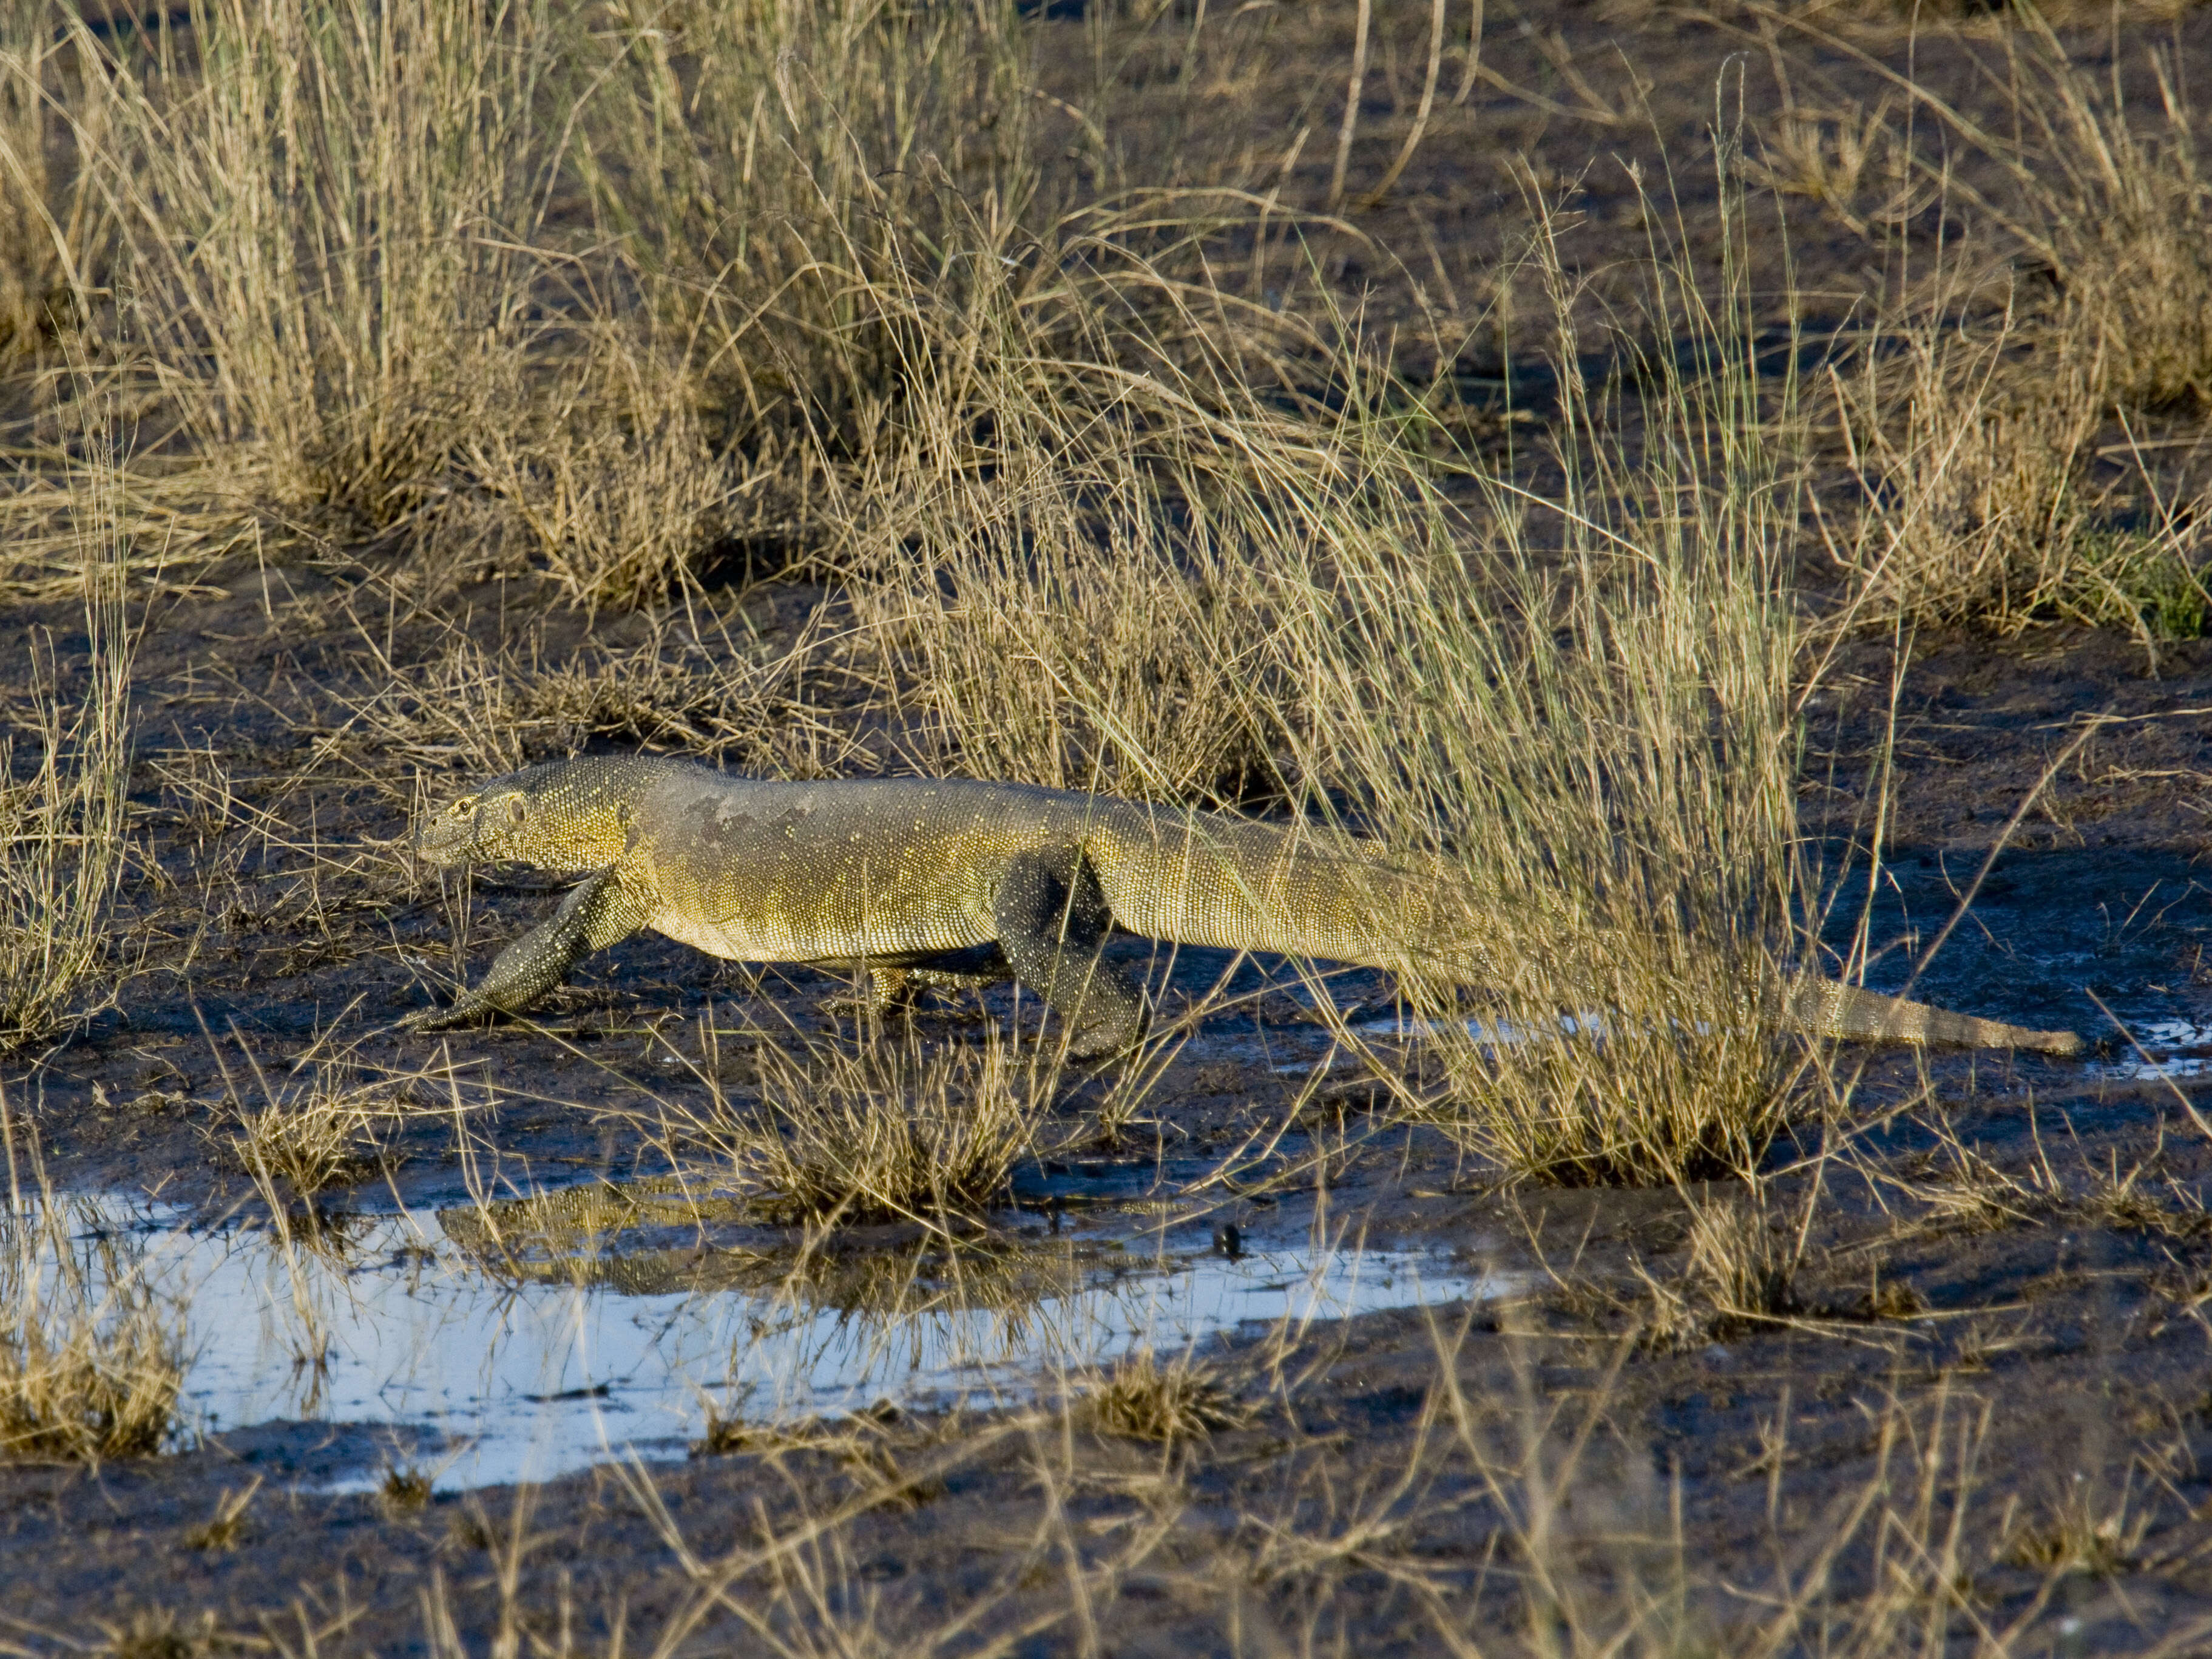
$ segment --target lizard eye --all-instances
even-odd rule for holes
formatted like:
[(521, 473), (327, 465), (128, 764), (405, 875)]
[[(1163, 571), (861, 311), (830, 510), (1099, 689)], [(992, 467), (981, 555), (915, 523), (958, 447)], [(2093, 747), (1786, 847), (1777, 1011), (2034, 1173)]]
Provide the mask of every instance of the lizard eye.
[(471, 796), (459, 798), (447, 810), (449, 815), (456, 817), (473, 816), (478, 806), (479, 797)]

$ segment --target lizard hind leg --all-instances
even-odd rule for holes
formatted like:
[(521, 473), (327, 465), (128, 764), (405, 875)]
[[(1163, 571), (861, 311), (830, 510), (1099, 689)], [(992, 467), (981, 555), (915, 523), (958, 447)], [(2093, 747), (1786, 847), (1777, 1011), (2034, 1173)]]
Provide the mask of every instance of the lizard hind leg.
[(927, 955), (913, 960), (885, 961), (862, 959), (817, 965), (856, 971), (854, 992), (825, 999), (823, 1005), (826, 1010), (868, 1017), (895, 1012), (909, 1013), (921, 1006), (924, 991), (943, 992), (980, 987), (1003, 980), (1009, 976), (1009, 967), (994, 944)]
[(1097, 1058), (1125, 1050), (1143, 1036), (1149, 1014), (1141, 989), (1127, 973), (1103, 961), (1101, 953), (1112, 926), (1112, 914), (1097, 874), (1079, 849), (1072, 847), (1020, 853), (1010, 860), (992, 900), (992, 915), (1000, 948), (1015, 979), (1038, 992), (1070, 1026), (1069, 1053), (1078, 1058)]
[(823, 999), (822, 1009), (834, 1015), (849, 1016), (864, 1020), (908, 1012), (912, 1009), (917, 988), (916, 976), (903, 966), (872, 962), (855, 964), (859, 970), (851, 991)]

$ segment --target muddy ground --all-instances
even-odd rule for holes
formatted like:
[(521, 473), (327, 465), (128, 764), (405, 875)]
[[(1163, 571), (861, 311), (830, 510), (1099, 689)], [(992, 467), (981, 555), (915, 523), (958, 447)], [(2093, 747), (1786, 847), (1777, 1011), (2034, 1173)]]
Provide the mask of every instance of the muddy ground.
[[(2021, 1653), (2202, 1652), (2212, 1640), (2212, 1095), (2188, 1051), (2212, 1047), (2212, 887), (2199, 867), (2212, 759), (2212, 641), (2142, 642), (2052, 619), (2009, 640), (1964, 631), (1916, 639), (1893, 714), (1896, 807), (1873, 900), (1874, 985), (1896, 986), (1979, 873), (1975, 903), (1915, 992), (1948, 1007), (2104, 1039), (2092, 1058), (1847, 1054), (1843, 1105), (1806, 1116), (1771, 1156), (1770, 1227), (1806, 1230), (1786, 1312), (1755, 1323), (1667, 1313), (1692, 1258), (1685, 1194), (1501, 1187), (1437, 1135), (1395, 1127), (1364, 1087), (1316, 1094), (1237, 1197), (1215, 1191), (1148, 1221), (1145, 1205), (1284, 1120), (1323, 1039), (1282, 963), (1248, 964), (1118, 1140), (1081, 1144), (1105, 1083), (1071, 1077), (1053, 1119), (1072, 1149), (1022, 1175), (1003, 1239), (1056, 1234), (1069, 1216), (1205, 1252), (1225, 1223), (1252, 1249), (1351, 1222), (1369, 1241), (1511, 1274), (1499, 1297), (1231, 1337), (1210, 1351), (1219, 1420), (1170, 1446), (1106, 1432), (1082, 1410), (915, 1411), (791, 1431), (643, 1470), (614, 1463), (532, 1489), (392, 1495), (383, 1472), (434, 1464), (439, 1448), (349, 1423), (255, 1424), (145, 1461), (0, 1467), (0, 1651), (179, 1656), (234, 1644), (315, 1655), (608, 1650), (614, 1641), (798, 1652), (987, 1645), (1016, 1652), (1482, 1652), (1534, 1619), (1601, 1629), (1623, 1596), (1682, 1597), (1692, 1650), (1723, 1650), (1837, 1541), (1835, 1589), (1898, 1597), (1899, 1632), (1861, 1650), (1966, 1650), (2008, 1633)], [(232, 1139), (240, 1102), (314, 1042), (342, 1044), (364, 1070), (410, 1074), (421, 1111), (388, 1134), (374, 1177), (319, 1199), (334, 1237), (348, 1209), (458, 1203), (486, 1178), (514, 1189), (665, 1174), (657, 1103), (696, 1095), (699, 1023), (835, 1028), (844, 981), (799, 969), (757, 974), (648, 938), (594, 959), (538, 1025), (420, 1036), (397, 1029), (556, 902), (547, 889), (497, 877), (440, 887), (399, 846), (416, 802), (480, 769), (481, 754), (391, 687), (465, 638), (560, 660), (583, 644), (634, 649), (645, 624), (561, 612), (528, 580), (426, 586), (388, 549), (222, 565), (156, 603), (138, 657), (135, 796), (148, 856), (126, 894), (128, 978), (90, 1028), (6, 1079), (57, 1182), (252, 1219), (256, 1200)], [(1433, 138), (1381, 217), (1427, 215), (1440, 283), (1496, 255), (1510, 150), (1551, 179), (1607, 178), (1647, 131), (1573, 119), (1492, 87), (1474, 101), (1493, 124)], [(1840, 944), (1867, 904), (1862, 808), (1892, 733), (1892, 640), (1850, 643), (1807, 714), (1806, 818), (1850, 880), (1829, 933)], [(1571, 7), (1555, 19), (1601, 90), (1624, 63), (1646, 80), (1669, 144), (1696, 142), (1717, 63), (1756, 30)], [(835, 597), (808, 575), (736, 570), (708, 598), (739, 636), (787, 641)], [(845, 731), (850, 765), (898, 764), (867, 686), (827, 673), (805, 691), (805, 717)], [(23, 603), (0, 619), (0, 682), (26, 685), (40, 627), (67, 668), (85, 642), (70, 608)], [(1796, 279), (1809, 291), (1862, 292), (1866, 249), (1804, 204)], [(927, 1041), (957, 1044), (1037, 1012), (1004, 987), (918, 1013)], [(1226, 956), (1124, 942), (1172, 1010), (1231, 970)], [(2095, 724), (1984, 874), (1985, 855), (2030, 787), (2085, 723)], [(1499, 74), (1565, 97), (1524, 34), (1498, 46)], [(1872, 91), (1858, 59), (1779, 42), (1800, 70)], [(538, 726), (536, 748), (635, 747), (639, 732)], [(1594, 186), (1583, 226), (1633, 229), (1620, 201)], [(2178, 27), (2185, 59), (2212, 40), (2192, 13)], [(1388, 1001), (1380, 979), (1353, 975), (1338, 994)], [(1827, 573), (1808, 554), (1808, 605), (1826, 603)], [(897, 1251), (913, 1241), (886, 1229), (850, 1247)], [(763, 1228), (722, 1247), (783, 1247)], [(209, 1525), (251, 1486), (234, 1528)]]

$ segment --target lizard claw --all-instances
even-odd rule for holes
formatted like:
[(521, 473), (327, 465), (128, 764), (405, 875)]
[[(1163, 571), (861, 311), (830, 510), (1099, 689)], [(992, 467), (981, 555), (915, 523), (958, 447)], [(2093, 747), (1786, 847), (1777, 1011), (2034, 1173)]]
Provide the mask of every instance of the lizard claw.
[(481, 1021), (485, 1015), (496, 1011), (493, 1005), (465, 994), (449, 1005), (444, 1007), (434, 1006), (404, 1016), (398, 1024), (410, 1031), (429, 1032), (450, 1028)]

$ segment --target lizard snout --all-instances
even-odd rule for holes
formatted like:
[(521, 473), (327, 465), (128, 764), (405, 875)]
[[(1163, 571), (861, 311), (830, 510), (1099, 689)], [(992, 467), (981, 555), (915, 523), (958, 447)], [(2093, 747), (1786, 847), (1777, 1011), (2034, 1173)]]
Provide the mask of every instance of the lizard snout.
[(473, 798), (425, 814), (417, 823), (409, 842), (415, 857), (434, 866), (443, 867), (465, 863), (473, 857), (476, 848), (476, 802)]

